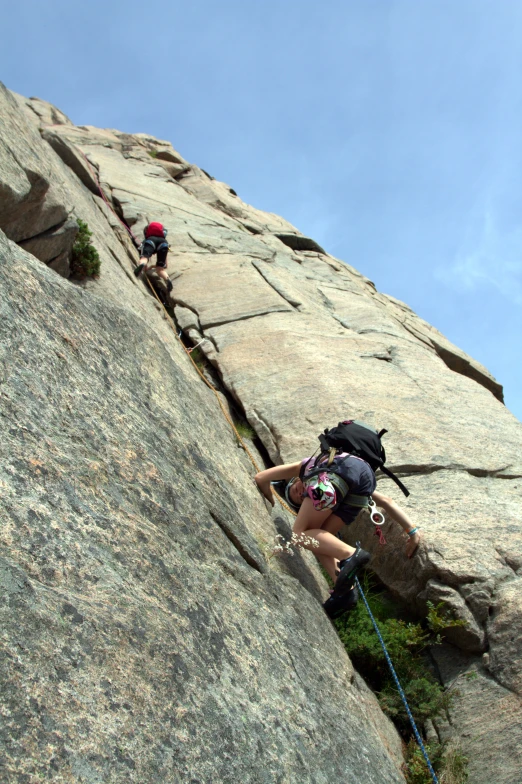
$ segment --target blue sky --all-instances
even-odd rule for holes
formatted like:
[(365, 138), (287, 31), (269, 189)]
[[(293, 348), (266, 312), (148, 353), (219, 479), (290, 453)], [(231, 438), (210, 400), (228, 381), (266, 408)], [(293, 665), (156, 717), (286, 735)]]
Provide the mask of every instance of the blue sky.
[(504, 387), (507, 406), (522, 419), (522, 377), (520, 341), (522, 316), (522, 5), (518, 0), (296, 0), (157, 1), (151, 9), (139, 2), (55, 0), (50, 4), (20, 0), (2, 15), (11, 34), (2, 38), (0, 79), (12, 90), (52, 101), (77, 123), (148, 133), (170, 140), (185, 157), (231, 185), (246, 202), (284, 216), (306, 234), (374, 280), (379, 290), (401, 299), (492, 372)]

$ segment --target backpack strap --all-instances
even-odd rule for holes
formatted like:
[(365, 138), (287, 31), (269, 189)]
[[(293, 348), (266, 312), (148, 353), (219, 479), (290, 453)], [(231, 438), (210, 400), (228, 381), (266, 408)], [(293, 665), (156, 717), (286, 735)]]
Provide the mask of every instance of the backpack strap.
[(359, 508), (369, 508), (369, 496), (363, 495), (352, 494), (348, 493), (342, 500), (342, 503), (351, 506)]
[(349, 487), (345, 480), (338, 475), (327, 472), (331, 483), (335, 488), (339, 495), (340, 496), (337, 502), (336, 507), (342, 503), (344, 503), (345, 499), (349, 493)]
[(321, 451), (322, 452), (328, 453), (330, 450), (330, 445), (327, 440), (326, 436), (329, 431), (326, 429), (324, 433), (319, 435), (319, 439)]
[[(306, 478), (311, 478), (325, 471), (331, 476), (332, 482), (340, 480), (345, 484), (344, 480), (338, 475), (343, 464), (348, 458), (355, 455), (348, 455), (340, 461), (335, 466), (329, 466), (325, 465), (321, 466), (317, 465), (318, 461), (326, 456), (323, 452), (316, 458), (315, 465), (312, 471), (308, 472)], [(410, 495), (409, 491), (397, 476), (384, 465), (379, 465), (380, 470), (396, 483), (406, 497)], [(304, 466), (302, 466), (300, 472), (299, 476), (302, 480), (304, 476)], [(340, 491), (345, 497), (349, 491), (344, 492)], [(344, 503), (348, 503), (345, 498), (343, 498)], [(351, 505), (357, 506), (360, 504), (350, 504)]]
[(407, 497), (411, 494), (404, 485), (395, 474), (383, 465), (381, 465), (380, 470), (384, 473), (396, 483), (406, 497)]
[(350, 489), (349, 486), (343, 478), (336, 473), (328, 472), (330, 481), (335, 488), (339, 495), (336, 505), (336, 509), (342, 504), (346, 504), (350, 506), (362, 509), (369, 507), (369, 496), (350, 493)]
[[(342, 465), (352, 455), (348, 455), (344, 459), (334, 466), (323, 465), (314, 467), (306, 476), (307, 480), (322, 473), (327, 473), (332, 484), (340, 496), (335, 508), (337, 508), (342, 504), (346, 504), (360, 509), (369, 508), (369, 496), (350, 493), (350, 489), (348, 483), (339, 475), (339, 471)], [(299, 477), (304, 479), (304, 466), (301, 466)], [(326, 457), (326, 455), (320, 454), (319, 459)]]
[[(330, 461), (330, 454), (331, 450), (329, 447), (325, 452), (321, 452), (314, 461), (314, 467), (310, 471), (306, 473), (306, 479), (308, 479), (318, 475), (326, 471), (330, 475), (334, 475), (338, 474), (341, 466), (352, 455), (348, 455), (341, 461), (338, 464), (332, 465), (331, 462), (335, 456), (337, 450), (334, 451)], [(304, 466), (301, 466), (299, 476), (300, 480), (304, 478)], [(324, 459), (329, 458), (328, 464), (319, 465), (320, 461)]]

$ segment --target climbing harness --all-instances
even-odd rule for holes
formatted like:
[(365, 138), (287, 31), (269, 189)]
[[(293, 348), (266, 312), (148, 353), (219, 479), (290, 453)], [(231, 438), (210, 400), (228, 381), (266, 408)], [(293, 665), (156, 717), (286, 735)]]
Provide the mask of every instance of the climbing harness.
[(412, 714), (402, 687), (399, 680), (382, 636), (360, 583), (358, 577), (355, 577), (355, 583), (362, 597), (384, 653), (387, 662), (402, 700), (412, 727), (415, 737), (423, 755), (430, 773), (432, 777), (434, 784), (439, 784), (438, 779), (435, 773)]

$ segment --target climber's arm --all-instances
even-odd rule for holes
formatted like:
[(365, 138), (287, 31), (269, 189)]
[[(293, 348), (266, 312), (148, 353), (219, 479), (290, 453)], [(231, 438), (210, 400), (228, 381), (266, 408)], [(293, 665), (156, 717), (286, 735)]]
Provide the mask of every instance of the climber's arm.
[[(408, 557), (412, 556), (418, 547), (420, 540), (420, 534), (405, 511), (392, 499), (378, 492), (373, 492), (372, 497), (378, 507), (382, 508), (384, 512), (399, 524), (408, 535), (408, 540), (406, 548), (406, 553)], [(415, 533), (409, 534), (415, 530)]]
[(255, 477), (255, 481), (263, 496), (274, 506), (274, 500), (270, 484), (273, 481), (288, 479), (298, 476), (301, 466), (301, 461), (296, 463), (277, 466), (259, 472)]

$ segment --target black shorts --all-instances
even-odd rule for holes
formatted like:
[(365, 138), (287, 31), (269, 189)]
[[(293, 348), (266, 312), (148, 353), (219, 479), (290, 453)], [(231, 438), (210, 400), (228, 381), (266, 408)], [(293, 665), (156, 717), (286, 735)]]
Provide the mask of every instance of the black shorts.
[(157, 256), (157, 266), (163, 268), (167, 269), (167, 257), (169, 246), (164, 237), (151, 236), (144, 240), (141, 249), (141, 256), (150, 259), (155, 252)]

